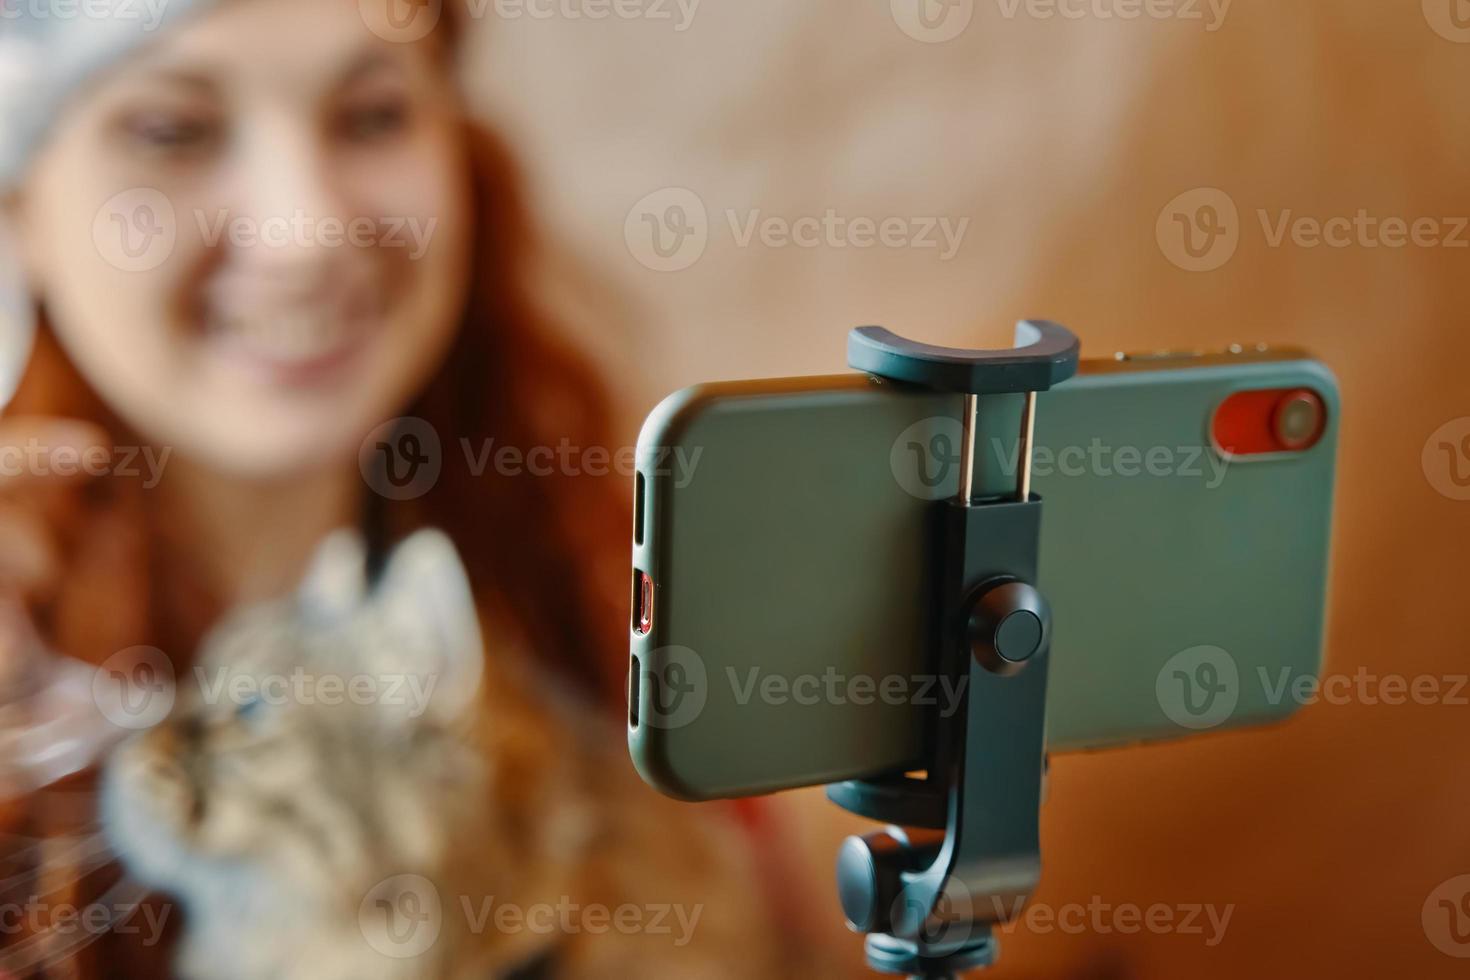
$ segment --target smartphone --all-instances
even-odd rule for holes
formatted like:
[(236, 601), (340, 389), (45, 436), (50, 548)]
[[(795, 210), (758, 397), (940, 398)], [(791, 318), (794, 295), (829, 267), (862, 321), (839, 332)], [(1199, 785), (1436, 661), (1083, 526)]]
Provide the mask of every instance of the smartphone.
[[(644, 779), (664, 793), (689, 801), (738, 796), (923, 769), (937, 718), (962, 709), (963, 691), (938, 671), (934, 605), (939, 501), (958, 494), (962, 398), (852, 373), (840, 376), (714, 383), (678, 391), (653, 410), (640, 434), (635, 493), (629, 713), (630, 752)], [(1339, 398), (1333, 374), (1301, 350), (1234, 347), (1216, 354), (1163, 352), (1083, 361), (1077, 376), (1038, 396), (1032, 458), (1033, 489), (1043, 500), (1039, 583), (1054, 613), (1047, 707), (1048, 751), (1088, 750), (1274, 721), (1292, 712), (1291, 684), (1318, 671), (1322, 648)], [(1022, 395), (982, 397), (977, 439), (977, 496), (1006, 496), (1016, 488)]]

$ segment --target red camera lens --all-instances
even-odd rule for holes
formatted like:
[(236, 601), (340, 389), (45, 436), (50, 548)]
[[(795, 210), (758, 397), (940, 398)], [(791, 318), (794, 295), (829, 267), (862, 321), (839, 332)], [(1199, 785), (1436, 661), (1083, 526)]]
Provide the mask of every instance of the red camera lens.
[(1238, 392), (1224, 400), (1217, 409), (1212, 424), (1212, 435), (1218, 448), (1229, 455), (1238, 457), (1288, 452), (1301, 452), (1311, 448), (1320, 440), (1327, 424), (1327, 409), (1318, 392), (1305, 388), (1290, 389), (1266, 389)]
[(1325, 425), (1326, 415), (1325, 407), (1320, 396), (1308, 389), (1298, 389), (1284, 394), (1277, 403), (1273, 415), (1273, 429), (1277, 442), (1287, 451), (1301, 451), (1315, 444), (1320, 438)]

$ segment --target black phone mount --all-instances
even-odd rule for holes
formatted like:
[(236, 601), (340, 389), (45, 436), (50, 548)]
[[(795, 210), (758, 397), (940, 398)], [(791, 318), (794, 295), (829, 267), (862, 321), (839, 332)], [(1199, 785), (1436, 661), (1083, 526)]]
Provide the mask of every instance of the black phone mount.
[[(943, 509), (933, 561), (937, 563), (937, 669), (963, 688), (962, 709), (937, 721), (927, 771), (828, 786), (829, 799), (848, 810), (895, 826), (843, 842), (836, 869), (843, 912), (852, 930), (866, 934), (867, 961), (876, 971), (928, 978), (945, 977), (992, 964), (997, 953), (992, 926), (1017, 916), (1040, 878), (1039, 814), (1046, 761), (1044, 720), (1051, 626), (1050, 606), (1036, 587), (1042, 501), (1030, 491), (1031, 444), (1037, 395), (1076, 373), (1080, 344), (1069, 330), (1053, 322), (1025, 321), (1017, 325), (1017, 347), (1009, 350), (958, 350), (915, 343), (876, 326), (856, 328), (848, 337), (849, 366), (888, 380), (965, 395), (959, 496), (934, 505)], [(975, 499), (975, 443), (981, 395), (1025, 394), (1019, 451), (1019, 484), (1013, 496)]]

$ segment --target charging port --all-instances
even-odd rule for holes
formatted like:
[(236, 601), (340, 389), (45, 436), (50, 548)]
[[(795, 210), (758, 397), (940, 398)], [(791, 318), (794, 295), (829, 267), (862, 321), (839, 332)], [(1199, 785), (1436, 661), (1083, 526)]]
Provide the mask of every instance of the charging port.
[(632, 625), (634, 633), (640, 636), (650, 633), (653, 622), (654, 584), (651, 577), (641, 570), (635, 569), (633, 577), (632, 604)]

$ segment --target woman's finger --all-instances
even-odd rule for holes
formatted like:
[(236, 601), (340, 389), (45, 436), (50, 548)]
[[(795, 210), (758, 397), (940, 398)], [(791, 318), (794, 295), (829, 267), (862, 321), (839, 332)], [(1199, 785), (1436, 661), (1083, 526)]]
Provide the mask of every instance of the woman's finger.
[(55, 543), (45, 524), (26, 508), (0, 502), (0, 592), (31, 598), (42, 596), (54, 586), (59, 575), (60, 559)]
[(70, 419), (22, 416), (0, 418), (0, 494), (28, 491), (33, 487), (81, 482), (103, 474), (110, 464), (111, 450), (106, 431), (96, 424)]

